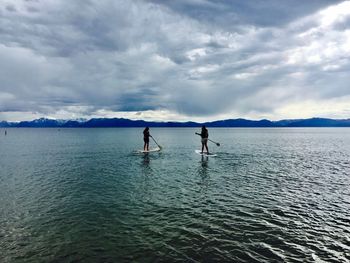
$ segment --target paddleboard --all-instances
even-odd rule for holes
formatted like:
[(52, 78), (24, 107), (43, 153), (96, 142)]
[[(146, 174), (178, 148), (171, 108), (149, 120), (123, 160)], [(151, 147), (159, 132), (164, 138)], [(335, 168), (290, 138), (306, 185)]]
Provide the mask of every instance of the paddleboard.
[(213, 154), (213, 153), (208, 154), (205, 152), (201, 152), (201, 150), (195, 150), (196, 153), (203, 156), (207, 156), (210, 157), (208, 156), (212, 157), (217, 156), (217, 154)]
[(136, 152), (143, 153), (147, 153), (158, 152), (162, 149), (158, 147), (156, 148), (151, 149), (148, 151), (143, 150), (139, 150)]

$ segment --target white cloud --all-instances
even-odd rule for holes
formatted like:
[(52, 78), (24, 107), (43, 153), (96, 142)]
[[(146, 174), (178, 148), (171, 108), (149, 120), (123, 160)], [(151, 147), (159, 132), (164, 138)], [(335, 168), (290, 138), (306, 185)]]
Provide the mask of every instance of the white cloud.
[(291, 119), (300, 118), (300, 112), (303, 112), (303, 117), (307, 118), (316, 117), (341, 118), (349, 118), (350, 110), (350, 96), (346, 96), (346, 97), (324, 100), (315, 101), (311, 100), (307, 100), (300, 102), (294, 102), (277, 109), (273, 114), (273, 118), (276, 119), (288, 118)]

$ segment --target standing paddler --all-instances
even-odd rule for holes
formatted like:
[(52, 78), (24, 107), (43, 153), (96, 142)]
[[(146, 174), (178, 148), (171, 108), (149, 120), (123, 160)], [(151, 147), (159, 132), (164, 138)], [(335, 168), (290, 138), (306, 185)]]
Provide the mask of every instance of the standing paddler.
[(201, 138), (202, 148), (201, 153), (204, 153), (204, 146), (206, 149), (206, 154), (210, 154), (209, 153), (208, 145), (207, 144), (209, 135), (208, 131), (205, 126), (206, 125), (203, 125), (201, 131), (201, 133), (196, 133), (198, 132), (194, 133), (198, 135), (202, 137)]
[(149, 138), (153, 136), (150, 135), (149, 128), (150, 127), (146, 127), (143, 132), (144, 140), (144, 151), (149, 151)]

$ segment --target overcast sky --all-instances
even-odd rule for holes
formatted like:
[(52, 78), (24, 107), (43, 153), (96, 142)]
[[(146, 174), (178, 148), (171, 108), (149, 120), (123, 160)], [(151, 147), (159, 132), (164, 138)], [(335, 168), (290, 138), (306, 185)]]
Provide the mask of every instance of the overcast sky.
[(315, 117), (350, 118), (350, 1), (322, 0), (297, 1), (293, 0), (155, 0), (151, 1), (133, 0), (0, 0), (0, 120), (29, 120), (41, 117), (64, 119), (99, 117), (120, 117), (151, 120), (210, 120), (243, 117), (253, 119), (278, 119)]

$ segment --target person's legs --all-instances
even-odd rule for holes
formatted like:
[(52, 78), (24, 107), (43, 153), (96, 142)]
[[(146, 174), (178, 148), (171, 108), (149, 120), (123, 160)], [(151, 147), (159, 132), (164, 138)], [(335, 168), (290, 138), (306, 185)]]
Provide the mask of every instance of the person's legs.
[(208, 147), (207, 142), (206, 140), (205, 147), (208, 154), (209, 154), (209, 150)]
[(204, 143), (202, 141), (202, 146), (201, 153), (203, 153), (204, 149)]
[(144, 151), (149, 151), (149, 140), (145, 139), (144, 140)]

